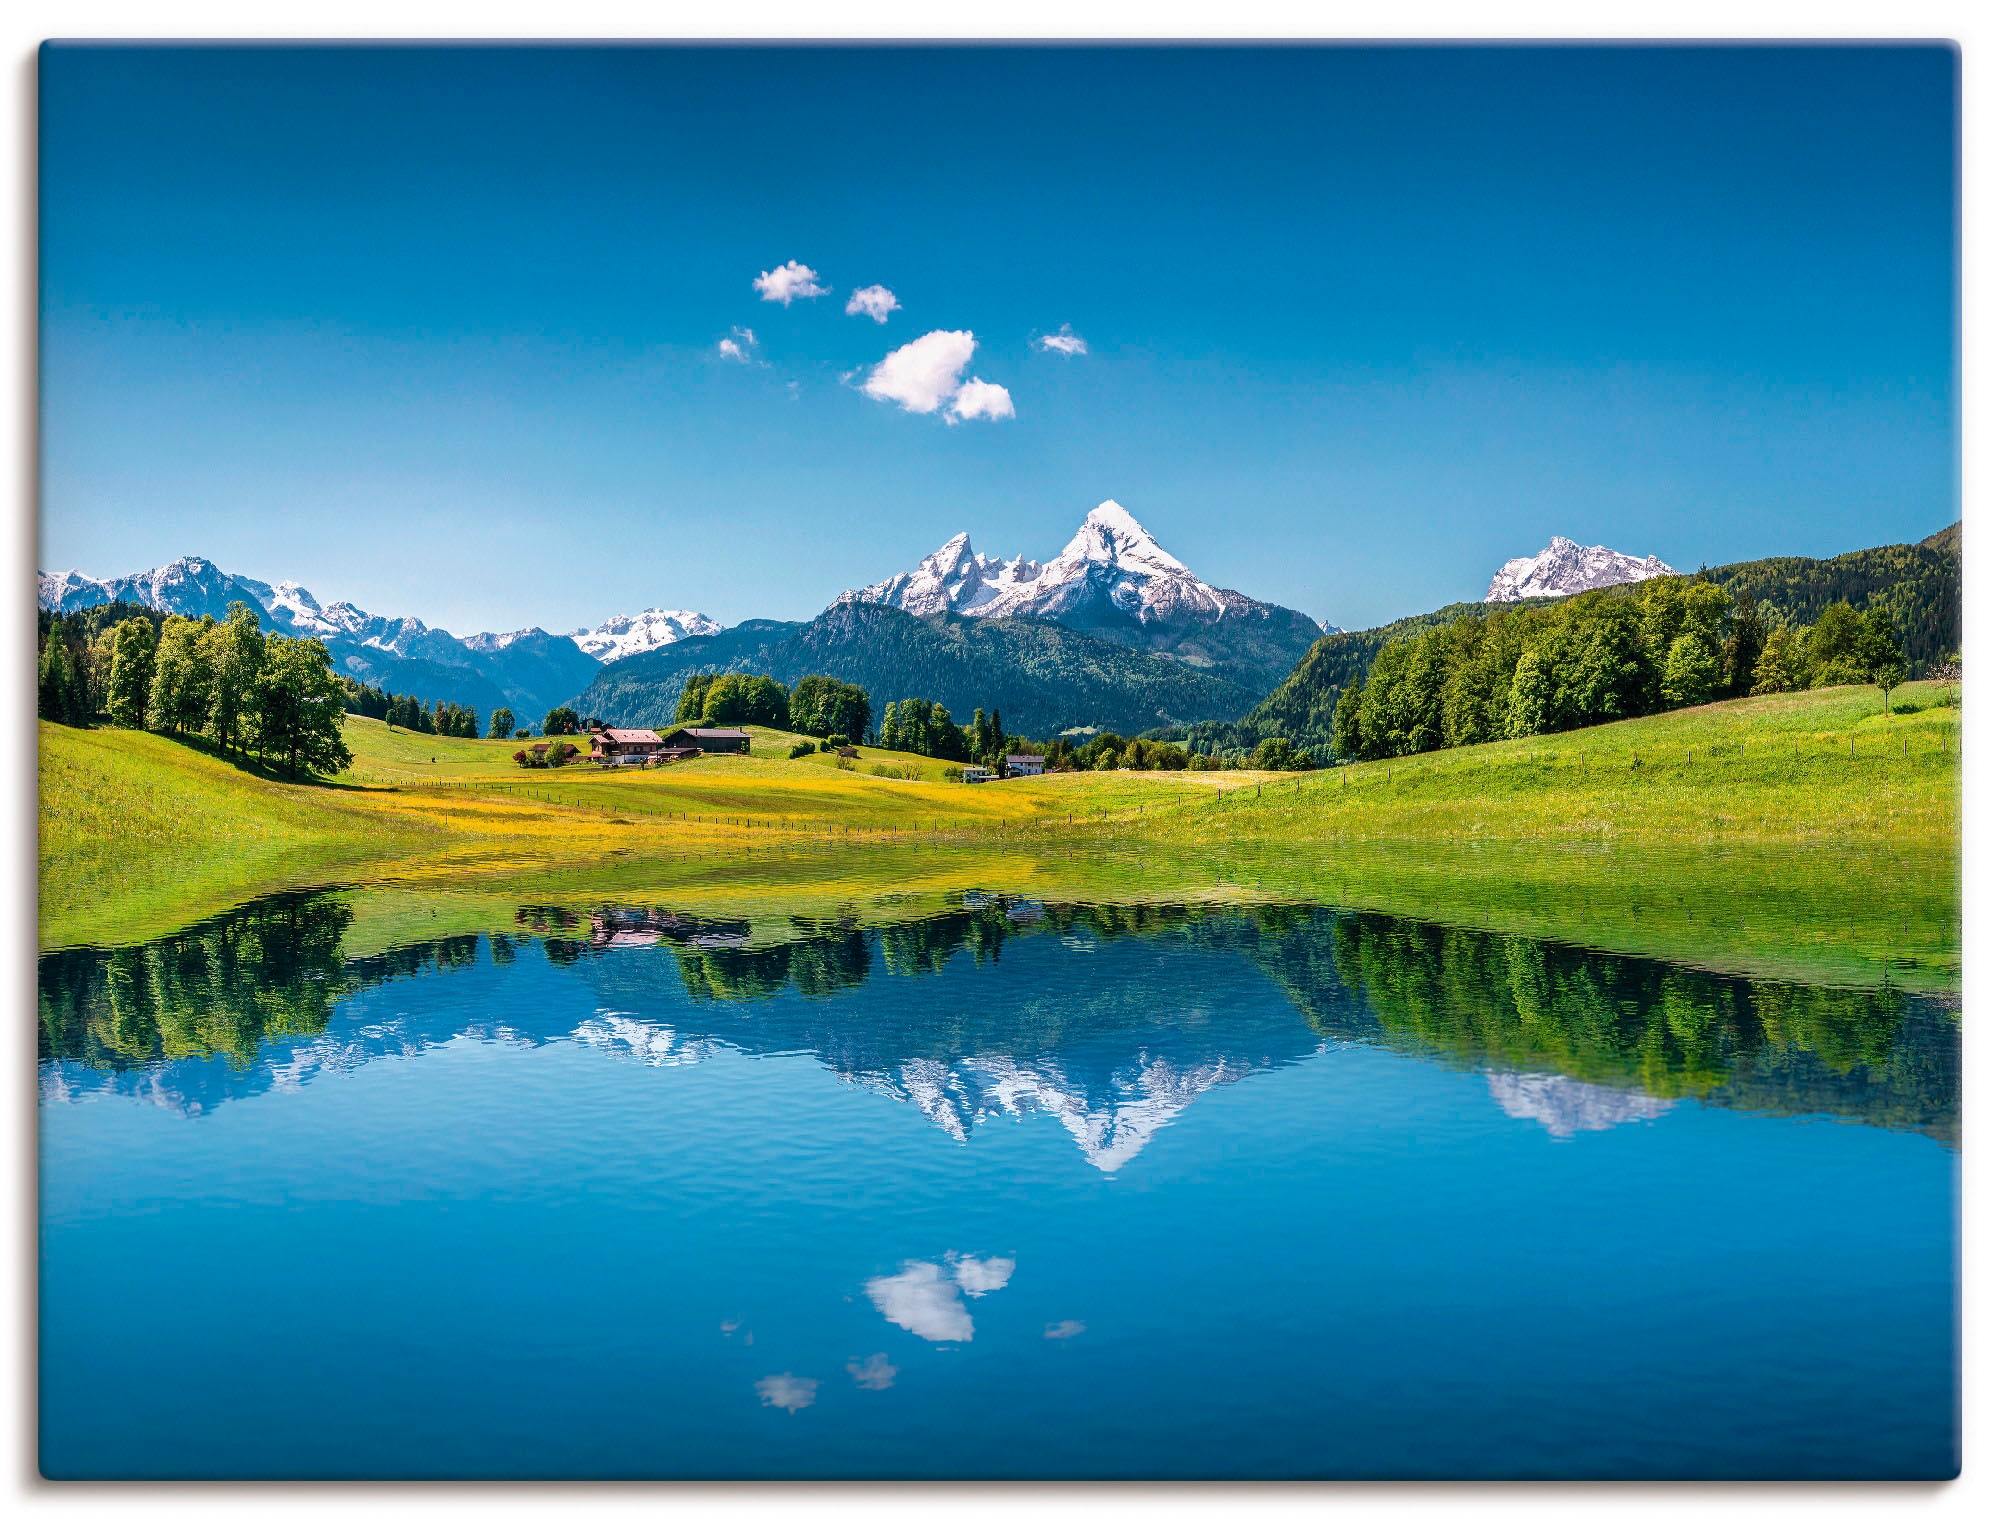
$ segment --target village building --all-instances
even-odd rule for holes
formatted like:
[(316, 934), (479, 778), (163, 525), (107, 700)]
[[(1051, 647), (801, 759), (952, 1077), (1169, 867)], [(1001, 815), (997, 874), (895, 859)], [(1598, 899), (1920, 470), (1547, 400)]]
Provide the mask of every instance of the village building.
[(1000, 779), (996, 773), (984, 766), (968, 765), (963, 767), (963, 779), (966, 784), (980, 784)]
[(649, 763), (660, 754), (664, 746), (661, 736), (655, 730), (606, 727), (590, 732), (591, 758), (600, 763), (625, 765)]
[(1011, 776), (1041, 776), (1044, 770), (1044, 757), (1039, 755), (1026, 754), (1008, 756), (1003, 760), (1004, 773)]
[(837, 757), (853, 759), (859, 757), (859, 750), (851, 745), (843, 745), (835, 748), (834, 752)]
[(730, 753), (749, 754), (751, 737), (748, 731), (740, 728), (690, 728), (676, 729), (665, 735), (661, 742), (668, 747), (691, 747), (703, 753)]

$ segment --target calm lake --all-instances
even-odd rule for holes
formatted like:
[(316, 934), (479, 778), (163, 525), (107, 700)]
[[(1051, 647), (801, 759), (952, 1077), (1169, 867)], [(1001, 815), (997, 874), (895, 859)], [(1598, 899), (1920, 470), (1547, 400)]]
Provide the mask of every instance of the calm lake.
[(1958, 1468), (1956, 1234), (1960, 1089), (1955, 998), (1749, 980), (1511, 936), (1319, 908), (1082, 907), (969, 894), (949, 911), (864, 922), (701, 917), (651, 903), (580, 912), (523, 902), (509, 926), (353, 957), (354, 894), (279, 897), (139, 949), (57, 951), (41, 959), (41, 1466), (49, 1477), (1948, 1477)]

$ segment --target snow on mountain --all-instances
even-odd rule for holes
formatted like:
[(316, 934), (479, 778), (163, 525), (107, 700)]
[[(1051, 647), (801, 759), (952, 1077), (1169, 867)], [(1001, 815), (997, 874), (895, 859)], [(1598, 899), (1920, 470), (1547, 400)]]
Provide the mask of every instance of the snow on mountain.
[(838, 1072), (843, 1079), (897, 1101), (908, 1101), (936, 1127), (959, 1141), (967, 1141), (974, 1126), (995, 1118), (1019, 1119), (1038, 1112), (1052, 1116), (1070, 1135), (1089, 1164), (1108, 1175), (1117, 1172), (1202, 1094), (1252, 1075), (1259, 1066), (1246, 1058), (1218, 1055), (1189, 1066), (1139, 1050), (1128, 1064), (1110, 1072), (1103, 1088), (1066, 1069), (1060, 1057), (1052, 1055), (1030, 1060), (1006, 1055), (976, 1056), (950, 1061), (913, 1057), (889, 1072)]
[(944, 610), (979, 617), (1033, 616), (1060, 619), (1094, 610), (1129, 617), (1143, 624), (1192, 616), (1208, 622), (1257, 604), (1239, 594), (1209, 586), (1170, 553), (1123, 507), (1109, 499), (1090, 511), (1062, 553), (1044, 565), (1022, 556), (1006, 561), (973, 552), (968, 534), (960, 533), (912, 570), (860, 590), (847, 592), (834, 603), (862, 601), (895, 606), (919, 616)]
[(606, 663), (671, 644), (688, 637), (709, 636), (725, 631), (723, 625), (697, 611), (650, 608), (635, 615), (613, 615), (594, 629), (579, 629), (568, 635), (583, 652)]
[(297, 636), (346, 640), (404, 656), (425, 641), (451, 637), (414, 618), (394, 619), (369, 615), (345, 601), (322, 607), (306, 587), (290, 579), (275, 586), (246, 577), (229, 574), (200, 556), (187, 556), (159, 568), (101, 580), (72, 571), (39, 575), (39, 604), (48, 609), (65, 612), (116, 601), (141, 604), (165, 613), (191, 617), (226, 617), (229, 604), (241, 600), (262, 614), (261, 620), (277, 630)]
[(1613, 585), (1631, 583), (1676, 572), (1657, 557), (1638, 558), (1601, 546), (1586, 547), (1558, 535), (1537, 555), (1508, 560), (1493, 578), (1484, 600), (1489, 603), (1508, 602), (1537, 597), (1564, 596)]
[(1561, 1075), (1495, 1069), (1486, 1073), (1490, 1096), (1509, 1117), (1537, 1122), (1554, 1138), (1571, 1138), (1578, 1132), (1606, 1130), (1622, 1123), (1651, 1120), (1668, 1112), (1676, 1105), (1672, 1100), (1653, 1097), (1643, 1092), (1589, 1083)]
[(960, 532), (913, 569), (864, 588), (843, 593), (834, 604), (859, 603), (890, 605), (919, 616), (948, 611), (966, 615), (981, 615), (1000, 596), (1034, 580), (1043, 567), (1022, 555), (1006, 561), (973, 552), (969, 534)]

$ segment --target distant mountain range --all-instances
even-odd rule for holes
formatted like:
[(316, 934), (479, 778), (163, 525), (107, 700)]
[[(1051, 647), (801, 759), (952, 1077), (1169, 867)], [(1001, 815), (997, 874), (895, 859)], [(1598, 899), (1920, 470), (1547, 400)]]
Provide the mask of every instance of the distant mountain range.
[(947, 612), (918, 616), (892, 606), (842, 600), (808, 623), (751, 620), (715, 636), (690, 639), (605, 666), (577, 701), (578, 709), (618, 724), (653, 725), (671, 722), (687, 675), (718, 670), (765, 674), (789, 684), (806, 674), (827, 674), (862, 686), (871, 694), (878, 716), (885, 702), (916, 696), (943, 703), (962, 722), (977, 708), (999, 711), (1010, 731), (1046, 737), (1077, 727), (1108, 727), (1127, 732), (1173, 723), (1229, 719), (1255, 704), (1259, 691), (1180, 661), (1035, 618), (970, 618)]
[(962, 717), (982, 705), (1035, 733), (1076, 726), (1143, 726), (1234, 717), (1261, 697), (1324, 631), (1311, 617), (1202, 582), (1114, 501), (1090, 511), (1070, 543), (1050, 562), (988, 559), (961, 533), (912, 571), (843, 595), (811, 623), (750, 620), (731, 630), (700, 612), (654, 608), (560, 635), (535, 627), (458, 637), (416, 619), (375, 616), (343, 601), (323, 605), (296, 580), (271, 584), (227, 573), (199, 556), (104, 581), (73, 572), (40, 576), (40, 604), (59, 613), (120, 600), (192, 617), (225, 615), (230, 602), (245, 601), (275, 630), (326, 640), (337, 668), (359, 681), (430, 700), (451, 700), (485, 713), (505, 704), (526, 724), (564, 703), (616, 722), (669, 722), (685, 675), (700, 670), (743, 670), (787, 680), (822, 672), (865, 685), (878, 703), (919, 694), (944, 702)]
[(975, 552), (968, 534), (957, 535), (911, 570), (841, 595), (818, 617), (807, 623), (755, 620), (609, 664), (579, 699), (579, 709), (618, 723), (669, 723), (686, 676), (709, 671), (759, 672), (787, 682), (818, 672), (863, 685), (877, 705), (915, 695), (942, 702), (962, 721), (977, 707), (998, 711), (1013, 729), (1044, 737), (1075, 727), (1134, 729), (1234, 717), (1256, 702), (1323, 633), (1312, 617), (1206, 584), (1169, 553), (1124, 508), (1109, 500), (1091, 511), (1063, 551), (1045, 564), (1021, 556), (1005, 561)]
[(224, 617), (233, 601), (250, 604), (268, 629), (326, 641), (336, 669), (359, 681), (430, 701), (447, 700), (475, 707), (483, 717), (499, 706), (511, 707), (522, 724), (536, 723), (547, 710), (570, 700), (595, 677), (601, 662), (720, 631), (721, 625), (697, 612), (651, 610), (632, 616), (615, 616), (596, 628), (555, 635), (535, 626), (508, 633), (477, 633), (461, 639), (412, 617), (392, 618), (370, 614), (343, 600), (323, 605), (301, 583), (287, 580), (276, 585), (227, 573), (204, 558), (190, 556), (153, 570), (101, 580), (72, 572), (39, 576), (38, 599), (44, 609), (64, 613), (120, 600), (187, 617)]
[[(191, 617), (223, 616), (233, 600), (252, 604), (268, 628), (326, 640), (337, 668), (357, 680), (429, 701), (452, 700), (485, 714), (506, 705), (527, 725), (558, 704), (618, 723), (670, 723), (686, 675), (716, 670), (766, 674), (787, 682), (818, 672), (865, 686), (876, 704), (915, 695), (943, 702), (963, 721), (975, 706), (999, 710), (1012, 729), (1040, 738), (1078, 727), (1134, 731), (1199, 723), (1235, 724), (1249, 743), (1278, 733), (1308, 743), (1328, 734), (1339, 688), (1363, 676), (1386, 641), (1527, 598), (1560, 596), (1675, 573), (1663, 562), (1556, 537), (1539, 554), (1506, 562), (1485, 597), (1354, 633), (1208, 583), (1163, 548), (1126, 509), (1109, 500), (1090, 511), (1065, 548), (1048, 562), (981, 555), (961, 532), (912, 569), (842, 595), (809, 623), (753, 619), (729, 628), (697, 611), (651, 609), (559, 635), (537, 627), (458, 637), (414, 618), (374, 616), (344, 601), (322, 604), (296, 580), (275, 585), (227, 573), (199, 556), (104, 581), (73, 572), (38, 577), (40, 606), (61, 613), (121, 600)], [(1821, 560), (1780, 557), (1704, 571), (1730, 590), (1748, 590), (1777, 611), (1807, 622), (1833, 599), (1886, 607), (1897, 619), (1913, 658), (1925, 664), (1959, 644), (1957, 526), (1924, 541)]]
[(1493, 577), (1484, 600), (1492, 604), (1535, 598), (1565, 596), (1675, 573), (1669, 566), (1653, 555), (1643, 559), (1601, 546), (1586, 547), (1556, 535), (1539, 554), (1508, 560)]

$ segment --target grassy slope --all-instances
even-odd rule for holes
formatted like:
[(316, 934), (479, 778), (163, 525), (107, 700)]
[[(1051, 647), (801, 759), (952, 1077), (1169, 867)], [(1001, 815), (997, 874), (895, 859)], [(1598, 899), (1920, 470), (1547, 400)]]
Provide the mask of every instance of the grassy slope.
[[(943, 783), (950, 766), (872, 750), (850, 771), (824, 757), (778, 760), (792, 736), (760, 729), (750, 758), (713, 757), (657, 771), (521, 771), (510, 742), (433, 739), (350, 719), (348, 737), (368, 786), (282, 787), (150, 734), (45, 728), (42, 733), (42, 942), (132, 942), (279, 885), (372, 882), (416, 916), (451, 910), (496, 923), (519, 901), (650, 900), (721, 912), (754, 900), (804, 914), (855, 912), (878, 899), (936, 899), (975, 886), (1062, 899), (1321, 900), (1508, 929), (1731, 968), (1948, 986), (1957, 973), (1957, 709), (1937, 706), (1938, 688), (1907, 687), (1888, 718), (1866, 687), (1730, 703), (1572, 734), (1286, 778), (1245, 772), (1063, 775), (975, 788)], [(914, 767), (917, 781), (867, 774), (872, 764)]]

